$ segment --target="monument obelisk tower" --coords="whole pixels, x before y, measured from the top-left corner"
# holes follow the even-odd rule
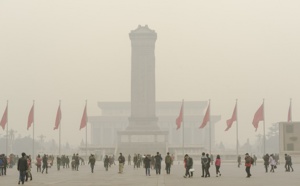
[[[143,129],[146,130],[157,130],[158,128],[157,124],[156,109],[155,102],[156,104],[155,93],[155,44],[157,37],[157,33],[153,30],[149,29],[147,25],[143,27],[139,25],[137,29],[132,31],[129,35],[131,42],[131,115],[129,119],[129,125],[128,129],[139,130]]]
[[[125,154],[141,152],[153,154],[158,151],[162,152],[166,152],[168,140],[168,131],[163,131],[157,126],[158,119],[156,115],[155,71],[155,44],[157,37],[157,35],[155,31],[148,28],[148,26],[141,26],[139,25],[137,29],[131,31],[129,35],[131,42],[131,114],[129,117],[129,125],[124,131],[118,131],[118,142],[117,151]]]

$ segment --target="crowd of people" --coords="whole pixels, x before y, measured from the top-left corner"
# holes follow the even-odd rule
[[[140,154],[134,154],[132,159],[129,153],[127,161],[130,166],[132,160],[134,169],[144,168],[146,176],[150,176],[151,170],[154,169],[157,176],[161,174],[162,163],[164,162],[166,174],[170,174],[175,157],[168,152],[164,158],[162,156],[158,151],[155,155],[147,154],[142,155]],[[69,156],[64,155],[60,156],[47,155],[47,154],[42,155],[38,154],[35,163],[37,173],[44,173],[48,174],[48,168],[52,168],[54,160],[56,160],[57,169],[59,172],[61,167],[65,169],[70,168],[70,163],[72,171],[79,171],[79,166],[85,164],[84,159],[77,154],[73,154],[70,161]],[[32,172],[32,161],[31,156],[24,153],[22,153],[20,158],[12,154],[7,157],[3,154],[0,155],[0,176],[5,176],[7,173],[7,168],[13,168],[15,164],[19,173],[19,179],[18,183],[24,184],[24,182],[33,179]],[[221,165],[221,156],[217,154],[215,160],[213,155],[203,152],[201,157],[202,177],[207,178],[211,176],[210,172],[210,168],[213,164],[215,168],[216,177],[220,177],[221,173],[220,169]],[[262,158],[265,171],[273,173],[279,164],[279,154],[265,154]],[[185,172],[183,178],[192,178],[194,173],[194,169],[193,167],[194,163],[193,159],[189,154],[185,154],[183,161]],[[245,170],[248,178],[252,177],[250,168],[256,164],[257,157],[255,155],[251,156],[246,152],[244,159],[245,165]],[[108,171],[108,168],[115,164],[115,155],[108,156],[106,154],[103,159],[103,163],[106,171]],[[292,160],[291,155],[285,154],[285,172],[293,172],[294,170],[292,166]],[[119,173],[122,174],[124,170],[125,158],[121,152],[117,160],[119,163]],[[94,169],[96,162],[96,158],[94,154],[91,154],[88,158],[88,164],[91,168],[91,172],[94,173]],[[242,162],[242,157],[239,155],[237,159],[238,167],[240,167]]]

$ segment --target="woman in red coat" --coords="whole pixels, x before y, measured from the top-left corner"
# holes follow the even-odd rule
[[[215,161],[216,173],[216,177],[221,176],[220,169],[221,164],[221,160],[220,155],[217,155],[217,157]]]

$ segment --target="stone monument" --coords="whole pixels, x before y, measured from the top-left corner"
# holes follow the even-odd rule
[[[158,119],[156,116],[155,79],[155,44],[157,37],[157,35],[155,31],[148,28],[148,26],[141,26],[139,25],[137,29],[133,30],[129,35],[131,42],[131,115],[129,118],[129,125],[124,131],[118,131],[118,146],[117,148],[119,152],[128,153],[149,153],[153,154],[159,151],[166,152],[167,146],[168,132],[160,130],[157,123]]]

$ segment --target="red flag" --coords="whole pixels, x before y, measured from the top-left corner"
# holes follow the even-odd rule
[[[183,103],[182,103],[179,115],[176,119],[177,131],[181,126],[182,121],[183,123]]]
[[[7,118],[8,120],[7,115],[8,109],[8,105],[7,105],[4,113],[1,120],[0,125],[3,129],[4,130],[7,123]]]
[[[292,122],[291,108],[291,102],[289,107],[288,114],[288,118],[287,122]]]
[[[256,112],[254,116],[253,121],[252,123],[255,129],[257,129],[254,131],[257,131],[258,125],[260,121],[264,121],[264,103],[263,103]]]
[[[29,129],[34,121],[34,103],[31,109],[28,117],[27,130]]]
[[[231,127],[233,123],[233,122],[237,120],[237,104],[236,104],[231,118],[227,120],[226,124],[227,122],[227,129],[226,127],[225,131],[228,131]]]
[[[210,123],[210,102],[209,104],[204,117],[201,125],[199,128],[204,128],[209,121]]]
[[[87,117],[86,104],[85,106],[82,118],[80,126],[80,130],[85,127],[86,127],[87,123]]]
[[[57,113],[55,123],[55,125],[54,130],[58,129],[59,125],[60,125],[61,117],[62,117],[61,113],[60,104],[57,111]]]

